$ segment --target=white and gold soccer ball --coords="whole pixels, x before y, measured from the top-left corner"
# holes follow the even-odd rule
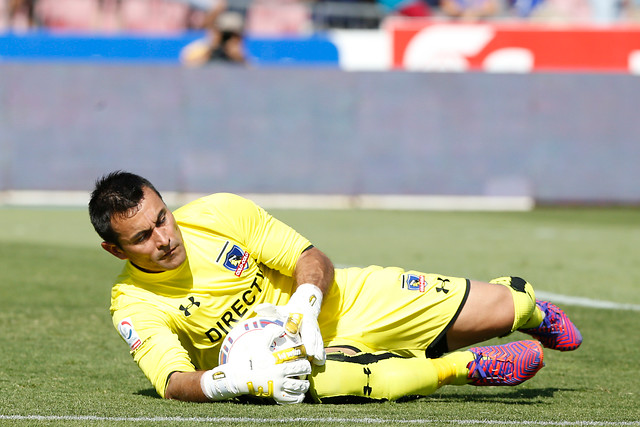
[[[258,317],[250,318],[242,321],[233,328],[222,342],[219,357],[219,364],[224,364],[233,361],[233,363],[246,363],[252,369],[283,363],[308,357],[298,331],[301,315],[293,314],[284,322],[276,318]]]

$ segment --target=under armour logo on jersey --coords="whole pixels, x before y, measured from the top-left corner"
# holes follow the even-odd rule
[[[180,310],[184,312],[185,316],[190,316],[191,312],[188,310],[190,309],[195,306],[195,307],[199,307],[201,302],[195,301],[195,297],[191,296],[188,298],[190,302],[185,308],[185,306],[181,304],[179,308]]]
[[[369,368],[365,367],[363,369],[364,372],[367,376],[367,383],[363,388],[363,394],[366,396],[370,396],[372,392],[372,389],[369,384],[370,384],[370,379],[371,371]]]
[[[446,294],[451,290],[445,288],[445,285],[447,285],[451,282],[449,281],[451,280],[447,279],[438,278],[437,281],[440,282],[440,287],[436,287],[436,291],[438,292],[442,292],[441,291]]]

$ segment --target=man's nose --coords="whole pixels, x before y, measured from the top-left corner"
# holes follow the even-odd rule
[[[158,247],[160,248],[165,247],[170,244],[170,240],[169,231],[165,230],[158,228],[157,227],[154,231],[156,235],[156,242]]]

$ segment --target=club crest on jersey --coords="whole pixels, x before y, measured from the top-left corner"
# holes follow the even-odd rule
[[[223,262],[224,267],[231,271],[233,271],[236,276],[240,277],[243,271],[247,268],[250,255],[248,251],[245,251],[236,245],[234,245],[230,251],[226,254],[224,264]]]
[[[424,275],[404,274],[402,282],[402,288],[413,291],[425,292],[427,284],[426,279]]]
[[[126,318],[119,322],[117,329],[123,338],[128,344],[132,351],[136,350],[142,343],[134,327],[130,318]]]

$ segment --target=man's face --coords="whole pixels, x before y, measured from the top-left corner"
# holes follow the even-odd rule
[[[120,246],[104,242],[102,244],[104,249],[121,259],[128,259],[139,268],[152,272],[159,272],[178,268],[186,259],[186,253],[181,234],[174,217],[160,197],[153,190],[144,187],[144,196],[137,208],[123,216],[114,216],[111,220],[112,227],[117,234]]]

